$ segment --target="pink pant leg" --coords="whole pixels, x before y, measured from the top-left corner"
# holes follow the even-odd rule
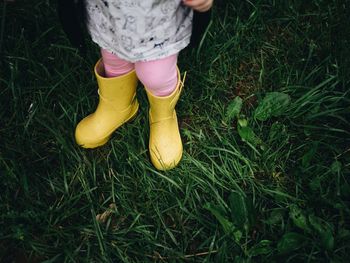
[[[120,58],[116,55],[104,49],[101,49],[101,53],[105,71],[105,77],[109,78],[111,77],[115,77],[126,74],[134,69],[134,64]]]
[[[144,62],[136,62],[135,67],[136,73],[139,79],[147,89],[149,91],[156,96],[167,96],[171,94],[175,89],[178,81],[177,70],[177,58],[178,54],[177,54],[161,59]]]

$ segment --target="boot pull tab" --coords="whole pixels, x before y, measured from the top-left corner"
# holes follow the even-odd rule
[[[181,80],[181,74],[179,79],[180,83],[180,87],[178,92],[181,93],[182,89],[183,89],[187,74],[187,71],[185,71]]]

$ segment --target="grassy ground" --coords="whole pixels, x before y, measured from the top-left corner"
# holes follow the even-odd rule
[[[147,100],[141,85],[138,92],[141,110],[137,118],[117,131],[107,145],[94,150],[83,150],[74,143],[74,127],[80,119],[94,110],[97,102],[96,83],[92,73],[92,66],[98,58],[98,48],[90,43],[87,57],[81,58],[70,46],[61,30],[56,16],[54,1],[17,1],[6,5],[1,1],[0,67],[0,175],[0,262],[87,262],[346,262],[350,254],[350,187],[349,183],[350,157],[350,101],[349,2],[340,0],[286,1],[216,1],[212,23],[199,52],[186,50],[180,57],[180,68],[187,71],[186,87],[177,107],[185,150],[183,160],[177,168],[168,172],[157,172],[151,165],[148,156]]]

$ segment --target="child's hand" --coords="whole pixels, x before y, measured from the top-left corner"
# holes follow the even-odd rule
[[[183,2],[185,5],[190,7],[199,12],[203,12],[207,11],[212,7],[213,1],[214,0],[183,0]]]

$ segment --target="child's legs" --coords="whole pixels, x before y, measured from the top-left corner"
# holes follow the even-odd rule
[[[115,77],[123,75],[133,70],[134,68],[134,64],[120,58],[116,55],[104,49],[101,49],[101,53],[105,71],[105,77],[109,78],[111,77]]]
[[[177,72],[177,54],[161,59],[151,61],[143,62],[136,62],[135,67],[136,73],[139,79],[147,89],[149,91],[156,96],[167,96],[171,94],[175,90],[177,83],[178,79]]]

